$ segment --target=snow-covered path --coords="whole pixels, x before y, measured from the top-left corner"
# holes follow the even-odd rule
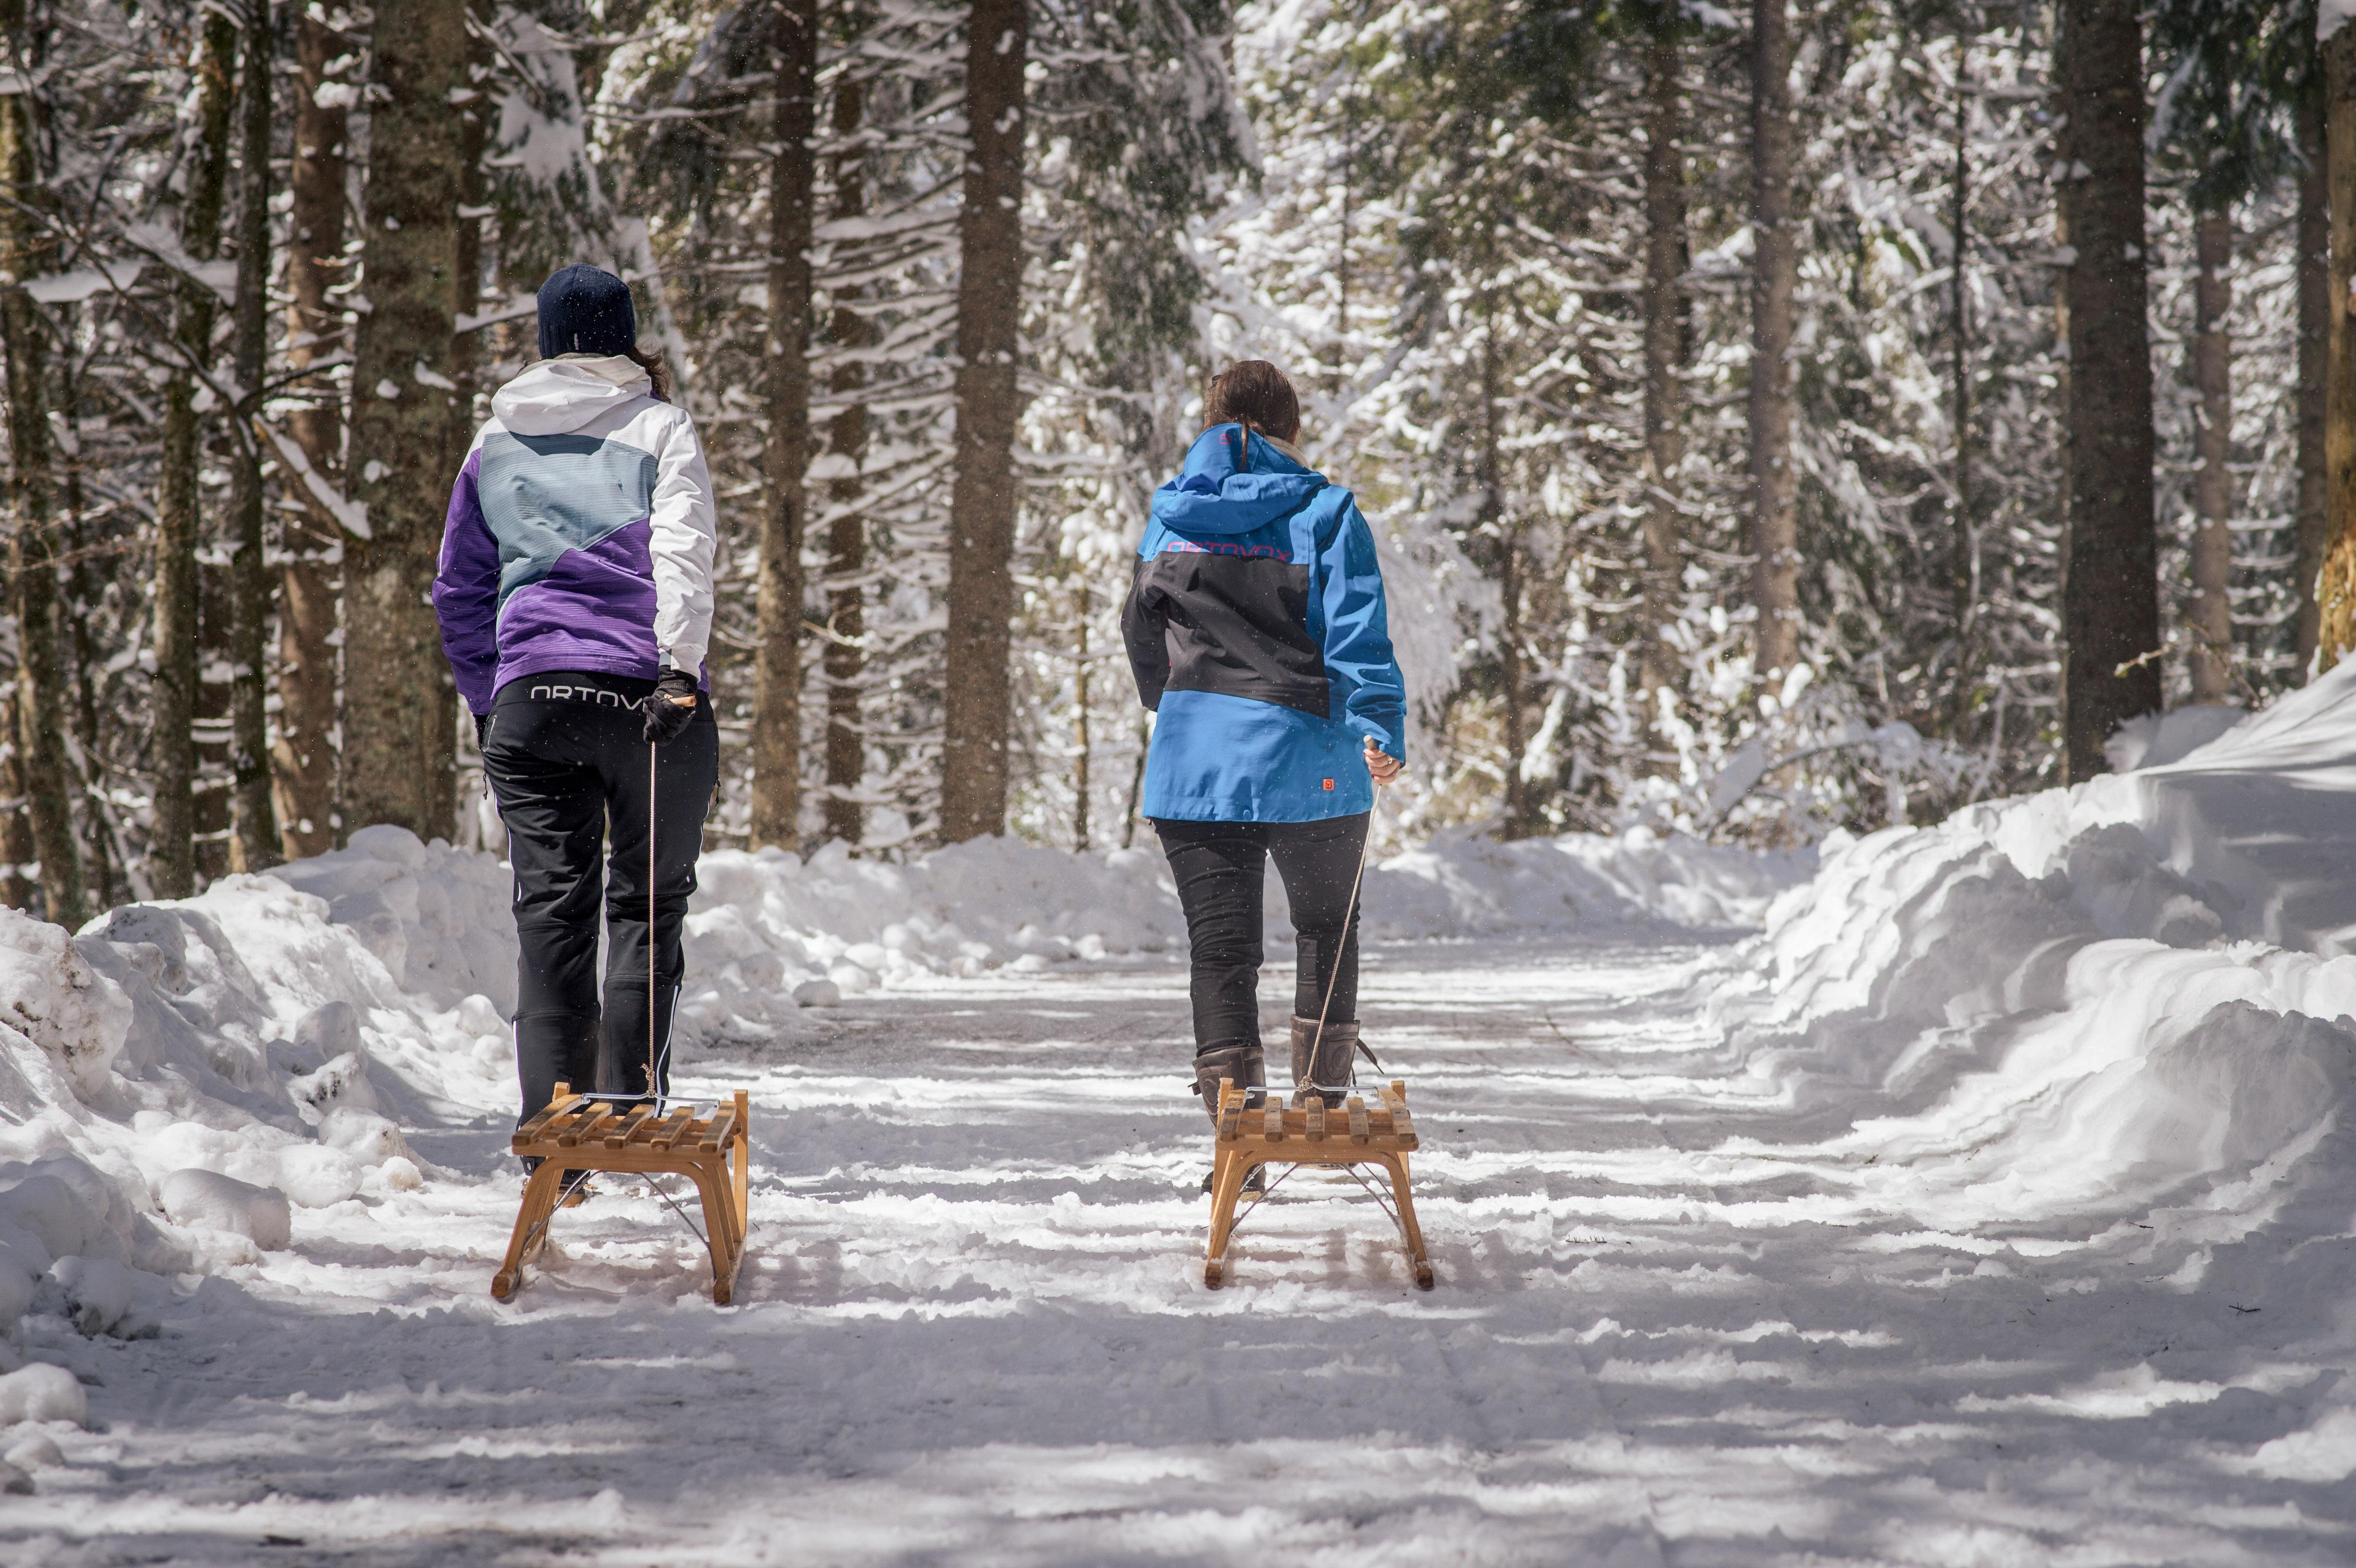
[[[2340,1368],[2284,1347],[2346,1340],[2329,1325],[2346,1305],[2299,1282],[2344,1277],[2346,1238],[2237,1275],[2232,1244],[2217,1247],[2198,1289],[2170,1286],[2182,1260],[2132,1220],[1937,1233],[1876,1200],[1854,1157],[1811,1153],[1861,1109],[1794,1101],[1737,1064],[1702,1010],[1736,960],[1731,946],[1601,938],[1541,944],[1395,944],[1372,955],[1368,1036],[1408,1080],[1426,1147],[1417,1185],[1440,1285],[1413,1291],[1384,1216],[1340,1178],[1293,1177],[1238,1236],[1228,1290],[1200,1285],[1207,1134],[1183,1084],[1183,972],[1160,957],[895,990],[844,1007],[822,1043],[699,1059],[697,1086],[751,1088],[757,1109],[753,1243],[735,1309],[705,1302],[699,1249],[652,1200],[606,1197],[561,1220],[561,1253],[509,1307],[485,1294],[516,1195],[494,1126],[411,1132],[419,1154],[452,1175],[367,1210],[297,1211],[297,1250],[201,1283],[160,1339],[58,1339],[30,1348],[91,1378],[91,1424],[35,1496],[0,1503],[0,1555],[14,1563],[2345,1563],[2356,1557],[2356,1491],[2277,1446]]]

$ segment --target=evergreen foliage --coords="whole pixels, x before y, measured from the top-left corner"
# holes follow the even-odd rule
[[[1356,490],[1381,539],[1418,734],[1395,831],[1680,830],[1766,843],[1869,829],[2060,778],[2062,427],[2054,7],[1962,0],[1805,0],[1792,10],[1795,283],[1793,460],[1799,485],[1801,667],[1765,680],[1753,667],[1745,400],[1750,378],[1748,17],[1693,0],[1426,0],[1403,7],[1336,0],[1032,0],[1025,109],[1008,829],[1047,843],[1127,844],[1145,734],[1114,631],[1147,498],[1185,450],[1203,379],[1232,357],[1270,357],[1300,383],[1311,456]],[[624,272],[710,450],[723,530],[714,675],[729,761],[712,841],[747,841],[764,462],[776,94],[774,0],[490,0],[466,9],[465,59],[431,158],[382,139],[417,116],[372,29],[438,7],[16,0],[10,49],[8,604],[0,897],[59,913],[169,891],[268,858],[250,650],[262,648],[283,840],[294,853],[399,795],[403,821],[497,843],[464,725],[454,811],[361,779],[345,752],[341,819],[313,825],[277,716],[365,688],[441,721],[447,693],[351,677],[316,613],[296,630],[288,594],[336,595],[354,635],[407,635],[417,478],[371,454],[460,449],[492,391],[533,353],[529,293],[554,266],[582,259]],[[927,0],[826,0],[815,110],[799,844],[897,854],[939,837],[968,9]],[[2202,403],[2191,374],[2197,222],[2231,218],[2231,693],[2256,704],[2303,677],[2299,304],[2303,123],[2320,91],[2313,1],[2156,0],[2147,14],[2150,296],[2166,691],[2186,699]],[[1679,226],[1671,385],[1646,384],[1644,167],[1662,64],[1674,65]],[[268,171],[297,165],[295,91],[349,114],[348,233],[294,278],[293,216]],[[365,269],[431,251],[413,225],[388,231],[389,170],[455,235],[455,336],[421,347],[420,285]],[[448,415],[387,426],[394,403],[353,378],[356,347]],[[1646,399],[1678,409],[1674,470],[1648,469]],[[252,452],[259,452],[265,574],[231,548],[251,530]],[[1666,494],[1676,523],[1665,574],[1655,524]],[[396,574],[362,594],[361,562]]]

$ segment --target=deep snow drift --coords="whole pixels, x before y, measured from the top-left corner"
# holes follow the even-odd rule
[[[2201,1486],[2267,1486],[2278,1541],[2345,1542],[2297,1490],[2356,1475],[2356,1405],[2317,1372],[2352,1353],[2349,1101],[2356,1049],[2356,670],[2343,670],[2175,763],[1783,859],[1649,838],[1434,842],[1369,871],[1370,1025],[1438,1106],[1424,1206],[1444,1285],[1428,1307],[1384,1306],[1392,1266],[1378,1239],[1322,1252],[1312,1203],[1263,1218],[1295,1243],[1246,1278],[1257,1299],[1467,1324],[1443,1359],[1497,1398],[1553,1400],[1540,1426],[1606,1433],[1626,1457],[1692,1415],[1666,1390],[1750,1387],[1764,1339],[1729,1321],[1688,1354],[1676,1303],[1772,1268],[1743,1234],[1767,1231],[1797,1257],[1842,1237],[1850,1294],[1786,1306],[1815,1354],[1954,1356],[1987,1370],[1936,1395],[1941,1434],[1985,1428],[2026,1455],[2035,1423],[2273,1401],[2245,1443],[2203,1435]],[[168,1346],[302,1331],[269,1364],[369,1358],[331,1319],[382,1303],[495,1333],[549,1311],[616,1313],[692,1360],[705,1333],[638,1315],[695,1299],[697,1266],[649,1199],[604,1199],[590,1248],[509,1309],[478,1299],[513,1196],[498,1132],[513,1094],[506,874],[493,862],[374,828],[335,855],[104,917],[78,936],[0,912],[0,1482],[78,1497],[80,1454],[119,1467],[145,1439],[96,1431],[145,1403],[117,1382],[90,1387],[84,1344],[123,1344],[136,1366],[171,1366]],[[747,1325],[770,1309],[910,1328],[824,1363],[858,1381],[865,1354],[926,1358],[917,1329],[1006,1301],[1216,1323],[1248,1299],[1198,1293],[1185,1169],[1201,1157],[1170,1056],[1183,1029],[1182,923],[1151,852],[1080,856],[987,841],[902,865],[841,856],[711,855],[691,920],[685,1061],[704,1081],[751,1085],[766,1132]],[[1944,1563],[1971,1532],[2013,1529],[1957,1492],[1939,1505],[1965,1535],[1904,1540],[1843,1512],[1775,1514],[1794,1551]],[[1693,1472],[1579,1541],[1654,1562],[1712,1533],[1666,1499],[1732,1484]],[[1534,1442],[1494,1413],[1462,1429],[1379,1401],[1354,1423],[1346,1398],[1317,1419],[1367,1441]],[[1936,1308],[2034,1313],[2083,1296],[2040,1371],[2011,1373],[2002,1328],[1943,1321]],[[1467,1479],[1488,1560],[1547,1560],[1510,1504]],[[1001,1349],[1058,1404],[1088,1386],[1053,1331]],[[105,1526],[50,1510],[43,1560],[104,1561]],[[1872,1394],[1831,1378],[1806,1419],[1863,1431]],[[831,1463],[851,1475],[917,1432],[886,1422]],[[1050,1102],[1075,1118],[1019,1149],[1003,1132]],[[454,1391],[504,1381],[477,1347],[446,1367]],[[2127,1318],[2178,1324],[2124,1363],[2113,1355]],[[2161,1368],[2159,1340],[2209,1347],[2198,1370]],[[2228,1509],[2203,1524],[2201,1552],[2244,1539]],[[1310,1336],[1291,1373],[1347,1368]],[[2182,1561],[2190,1536],[2170,1544],[2094,1560]],[[2174,1495],[2136,1493],[2131,1512],[2166,1522]],[[917,1552],[881,1525],[861,1558]],[[1986,1560],[2048,1560],[2029,1536]],[[1880,1318],[1811,1334],[1867,1301]]]

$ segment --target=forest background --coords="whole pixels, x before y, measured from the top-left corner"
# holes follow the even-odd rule
[[[1184,453],[1207,373],[1240,357],[1276,360],[1301,388],[1311,459],[1357,494],[1379,537],[1413,710],[1410,770],[1387,834],[1653,829],[1772,844],[1883,826],[2131,762],[2160,708],[2249,709],[2308,678],[2356,639],[2356,37],[2346,0],[1794,0],[1733,12],[1704,0],[385,0],[370,8],[302,0],[0,0],[0,334],[5,347],[7,610],[0,650],[0,900],[62,921],[325,849],[369,822],[496,848],[499,835],[425,604],[451,480],[491,392],[533,356],[531,291],[557,265],[588,260],[626,275],[712,457],[722,539],[712,674],[727,759],[710,843],[896,854],[1001,830],[1081,848],[1131,843],[1147,728],[1120,656],[1117,617],[1149,495]]]

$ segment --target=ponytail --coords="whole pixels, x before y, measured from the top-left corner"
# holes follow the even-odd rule
[[[669,368],[659,351],[649,352],[634,343],[624,354],[647,372],[651,383],[651,395],[657,400],[667,403],[672,401],[673,379]]]

